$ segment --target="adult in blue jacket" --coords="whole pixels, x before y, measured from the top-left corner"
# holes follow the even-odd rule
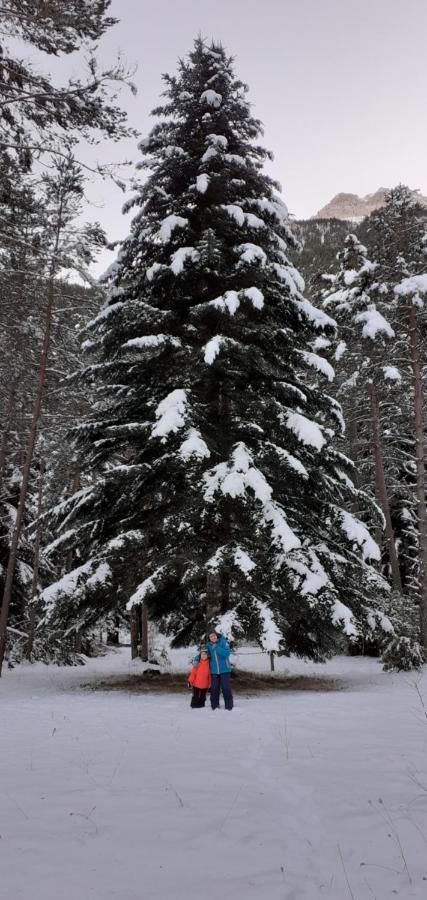
[[[233,697],[231,689],[230,678],[231,667],[229,662],[230,648],[224,636],[213,631],[209,633],[207,646],[209,654],[211,678],[211,705],[212,709],[218,709],[220,689],[223,693],[225,708],[230,711],[233,707]]]

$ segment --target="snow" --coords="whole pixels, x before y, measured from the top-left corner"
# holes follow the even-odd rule
[[[362,337],[374,340],[378,334],[384,334],[390,338],[394,337],[395,332],[387,321],[377,309],[373,305],[370,308],[357,314],[355,317],[355,322],[363,322],[364,326],[362,330]]]
[[[226,149],[228,145],[228,139],[223,135],[212,133],[206,136],[206,142],[212,146],[221,149]]]
[[[229,463],[223,462],[204,473],[205,490],[204,495],[206,500],[213,502],[217,491],[234,498],[241,497],[245,498],[249,487],[261,505],[261,517],[263,522],[271,528],[273,540],[284,553],[288,553],[300,547],[300,541],[288,524],[283,509],[272,498],[272,489],[261,471],[254,465],[251,453],[243,442],[239,442],[234,446]]]
[[[397,367],[393,366],[384,366],[383,369],[385,379],[388,380],[399,382],[403,379]]]
[[[126,605],[127,611],[132,610],[133,606],[141,604],[146,598],[146,597],[155,592],[156,588],[156,580],[164,572],[164,566],[161,566],[155,571],[153,575],[144,579],[139,585],[136,590],[129,599]]]
[[[236,204],[222,204],[221,208],[225,210],[231,218],[233,218],[240,227],[244,227],[245,223],[248,227],[255,229],[265,228],[265,222],[260,218],[252,213],[246,212],[243,211],[242,207]]]
[[[332,620],[333,623],[342,627],[346,635],[351,638],[357,636],[358,632],[351,610],[339,600],[335,600],[333,605]]]
[[[342,341],[339,341],[334,354],[334,357],[337,362],[341,359],[345,352],[346,352],[347,348],[346,342]]]
[[[175,389],[166,396],[158,405],[155,413],[157,420],[157,424],[152,428],[151,437],[162,437],[163,443],[170,432],[176,432],[184,426],[185,422],[185,414],[187,403],[187,396],[185,391],[181,389]]]
[[[294,301],[305,317],[309,321],[317,328],[321,328],[330,327],[336,329],[337,325],[336,321],[328,315],[314,306],[310,301],[305,298],[297,298],[299,299]]]
[[[164,150],[164,155],[168,158],[176,156],[186,156],[185,151],[180,146],[174,145],[168,145]]]
[[[246,223],[250,228],[256,229],[265,228],[266,224],[264,220],[252,213],[245,213],[245,217]]]
[[[268,652],[278,651],[280,649],[281,635],[279,630],[275,622],[271,611],[266,605],[259,601],[257,601],[257,606],[262,624],[261,644],[264,650]]]
[[[181,346],[181,340],[170,335],[162,334],[155,335],[147,335],[131,339],[121,346],[124,348],[132,348],[146,350],[156,348],[168,343],[176,347]]]
[[[245,242],[236,248],[240,255],[240,263],[245,263],[249,265],[259,262],[262,268],[264,267],[267,261],[267,255],[263,249],[259,246],[249,242]]]
[[[258,198],[251,200],[252,204],[262,211],[274,216],[281,226],[289,219],[289,212],[287,206],[277,195],[273,200],[265,198]]]
[[[110,315],[114,314],[117,310],[122,308],[125,304],[121,301],[115,302],[117,303],[110,304],[101,309],[101,310],[95,318],[89,322],[87,327],[92,328],[96,326],[101,322],[105,321]]]
[[[285,449],[275,444],[269,445],[272,446],[280,457],[289,466],[296,472],[304,478],[308,478],[309,476],[308,471],[299,459]]]
[[[240,305],[240,301],[238,293],[234,289],[226,292],[223,296],[217,298],[208,302],[216,308],[222,311],[227,311],[230,315],[234,315]]]
[[[202,154],[201,161],[203,162],[207,162],[212,158],[217,156],[218,154],[217,149],[213,146],[209,146],[203,155]]]
[[[199,252],[193,247],[181,247],[173,253],[171,257],[172,261],[170,267],[172,271],[176,276],[182,273],[187,259],[193,262],[197,262],[199,258]]]
[[[167,244],[170,240],[173,232],[175,228],[184,228],[188,223],[188,219],[174,214],[171,214],[166,217],[161,224],[158,236],[162,244]]]
[[[182,671],[182,693],[135,693],[131,691],[91,691],[81,685],[95,685],[114,674],[128,676],[144,670],[140,660],[131,661],[128,646],[77,668],[26,664],[4,672],[0,681],[0,701],[2,705],[0,839],[1,890],[5,900],[59,900],[133,900],[348,900],[367,900],[393,898],[424,900],[426,894],[427,774],[426,752],[427,724],[417,691],[427,701],[427,676],[383,674],[376,659],[338,657],[323,665],[276,656],[276,670],[298,676],[320,676],[342,688],[334,691],[294,690],[248,696],[237,691],[234,712],[190,709],[185,679],[195,647],[173,652],[171,667]],[[253,646],[242,646],[233,658],[240,668],[269,672],[269,656]]]
[[[181,445],[179,451],[181,457],[186,461],[194,457],[199,459],[208,458],[210,454],[209,448],[197,430],[190,427],[187,437]]]
[[[243,289],[240,294],[233,290],[227,291],[224,295],[208,302],[209,304],[224,312],[226,311],[233,316],[240,306],[241,298],[246,298],[250,300],[254,308],[261,310],[264,304],[264,297],[261,291],[255,287]]]
[[[408,277],[402,280],[401,283],[394,288],[394,293],[400,296],[410,296],[419,297],[419,295],[427,293],[427,273],[422,273],[424,274],[415,275]]]
[[[153,263],[153,265],[148,267],[147,272],[146,270],[147,281],[152,281],[156,277],[157,273],[162,271],[165,267],[162,263]]]
[[[205,345],[203,349],[204,353],[204,360],[207,365],[212,365],[219,353],[222,345],[231,339],[225,337],[220,335],[216,335]]]
[[[242,292],[252,303],[253,307],[259,310],[263,309],[264,303],[264,296],[262,292],[258,288],[254,287],[246,288]]]
[[[300,351],[300,354],[308,366],[314,369],[326,377],[329,381],[333,381],[335,377],[335,373],[331,364],[324,358],[315,353],[307,351]]]
[[[196,188],[198,192],[203,194],[206,193],[209,183],[209,179],[210,181],[209,175],[205,173],[202,173],[197,176],[196,183]]]
[[[345,533],[350,541],[356,543],[362,550],[364,560],[371,560],[380,561],[381,557],[381,552],[376,542],[374,541],[365,525],[353,515],[346,511],[341,511],[342,526]]]
[[[240,206],[233,204],[229,204],[221,206],[227,212],[229,216],[235,220],[238,225],[242,227],[245,223],[245,214]]]
[[[306,445],[313,447],[319,452],[325,444],[325,439],[321,428],[318,424],[299,413],[293,413],[288,413],[286,423],[287,427],[295,434],[300,442]]]
[[[202,93],[200,98],[200,102],[212,107],[216,109],[220,107],[222,102],[222,95],[218,93],[212,89],[208,89]]]
[[[238,546],[235,550],[234,555],[234,561],[236,566],[248,577],[250,577],[250,572],[257,566],[250,557],[249,555],[242,547]]]
[[[112,573],[110,567],[104,562],[99,562],[95,559],[92,559],[64,575],[57,581],[50,585],[41,592],[40,599],[45,606],[49,614],[50,609],[52,608],[60,595],[71,597],[75,594],[80,584],[84,583],[89,586],[95,586],[106,582]]]

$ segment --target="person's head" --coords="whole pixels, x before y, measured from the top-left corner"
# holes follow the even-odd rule
[[[208,660],[209,655],[207,649],[203,648],[205,649],[202,648],[200,652],[200,659],[201,661],[205,661]]]
[[[216,631],[212,630],[209,634],[208,636],[211,643],[215,643],[218,639],[218,635]]]

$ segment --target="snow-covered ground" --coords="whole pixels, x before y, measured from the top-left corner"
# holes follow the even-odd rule
[[[136,671],[138,664],[129,665],[127,649],[90,662],[86,668],[24,667],[5,672],[0,681],[0,897],[5,900],[240,900],[386,900],[393,897],[426,899],[427,893],[427,720],[417,689],[427,704],[427,676],[384,675],[375,660],[337,658],[325,667],[288,660],[279,664],[297,672],[328,674],[343,679],[346,688],[332,692],[288,692],[236,698],[235,711],[190,710],[185,686],[182,695],[89,691],[80,685],[115,672]],[[268,668],[268,659],[248,650],[238,661],[250,668]],[[187,650],[175,656],[174,667],[187,666]]]

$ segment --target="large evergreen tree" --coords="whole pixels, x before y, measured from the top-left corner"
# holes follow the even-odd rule
[[[351,482],[351,466],[337,447],[342,418],[338,404],[319,388],[319,379],[333,377],[331,366],[312,349],[316,334],[334,330],[334,321],[303,297],[304,283],[288,257],[295,244],[275,183],[261,171],[268,153],[256,143],[262,127],[251,115],[246,86],[234,78],[232,61],[221,47],[198,40],[188,60],[181,61],[177,77],[165,77],[165,104],[154,112],[160,118],[142,148],[149,176],[127,206],[136,210],[131,231],[110,274],[110,300],[92,325],[91,347],[99,358],[85,373],[95,392],[94,415],[77,430],[80,448],[94,477],[54,511],[62,547],[72,549],[77,566],[44,592],[50,618],[68,629],[90,626],[116,604],[148,604],[151,613],[182,643],[200,635],[208,619],[268,646],[319,657],[332,650],[342,629],[349,635],[385,621],[371,606],[381,595],[382,583],[369,561],[379,559],[379,551],[364,525],[348,511],[358,493]]]

